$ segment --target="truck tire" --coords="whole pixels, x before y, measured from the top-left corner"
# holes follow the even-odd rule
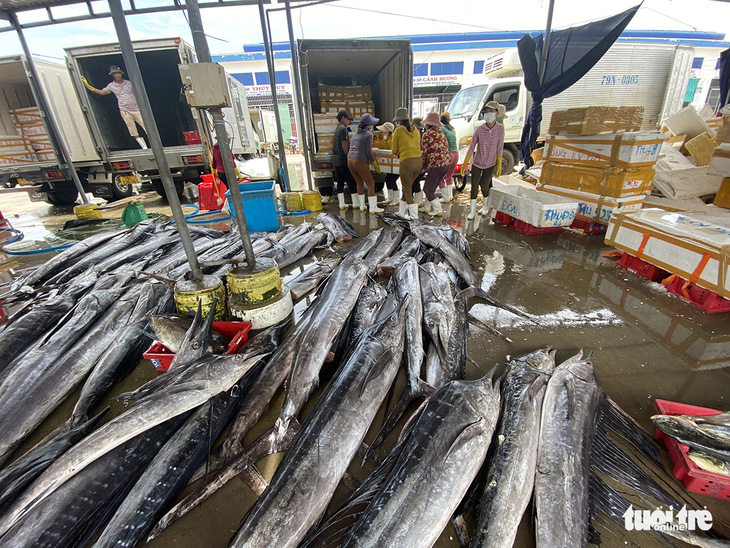
[[[78,197],[78,191],[74,188],[70,189],[51,191],[47,192],[47,197],[46,201],[51,204],[61,206],[73,205],[76,201]]]
[[[512,172],[516,163],[514,154],[510,149],[504,148],[502,156],[502,175],[510,175]]]
[[[133,185],[129,184],[120,184],[119,176],[115,176],[114,181],[111,186],[112,193],[115,199],[119,199],[128,197],[133,194]]]
[[[161,179],[157,178],[154,178],[149,180],[153,187],[158,194],[163,198],[167,198]],[[178,196],[182,196],[184,189],[184,181],[174,181],[176,191]]]
[[[464,177],[455,174],[453,177],[454,186],[458,192],[462,192],[466,188],[467,184],[471,182],[471,174],[467,173]]]

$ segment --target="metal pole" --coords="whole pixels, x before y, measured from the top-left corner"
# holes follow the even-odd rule
[[[120,0],[108,0],[111,15],[116,31],[124,61],[133,86],[142,117],[145,124],[145,128],[161,179],[185,253],[190,265],[192,280],[197,281],[202,280],[203,276],[190,235],[189,231],[174,184],[156,123],[126,23]]]
[[[303,127],[305,122],[304,121],[303,106],[301,97],[294,97],[294,103],[298,121],[298,134],[301,152],[304,156],[308,190],[313,190],[311,175],[311,170],[309,154],[309,145],[307,139],[306,132]],[[294,77],[294,84],[298,94],[302,90],[301,83],[301,76],[298,70],[298,51],[295,45],[290,5],[290,0],[285,0],[286,15],[292,63],[292,70]]]
[[[90,203],[71,158],[71,155],[65,142],[61,137],[60,129],[43,94],[37,69],[27,43],[22,29],[15,12],[8,12],[11,24],[16,30],[30,70],[31,76],[38,90],[38,96],[36,97],[41,116],[45,118],[50,132],[49,137],[54,145],[56,154],[60,153],[60,160],[67,168],[84,204]]]
[[[230,200],[236,215],[236,222],[243,245],[247,263],[251,268],[255,267],[256,262],[246,221],[241,194],[238,190],[238,185],[235,173],[236,171],[228,141],[223,112],[221,108],[210,108],[209,111],[213,120],[214,127],[223,163],[230,190]],[[186,0],[186,7],[194,44],[199,62],[211,62],[211,57],[206,37],[204,31],[199,6],[197,0]]]
[[[539,80],[541,86],[542,84],[545,71],[548,53],[552,21],[554,6],[554,0],[550,0],[549,5],[546,29],[543,41],[543,45],[539,67]]]
[[[258,0],[259,10],[263,37],[265,49],[274,109],[274,113],[277,125],[277,133],[279,149],[279,159],[284,175],[284,182],[286,191],[290,190],[288,169],[286,161],[286,154],[284,146],[278,104],[273,56],[269,39],[265,14],[262,0]]]

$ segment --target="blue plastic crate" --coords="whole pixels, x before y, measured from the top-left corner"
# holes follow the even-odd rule
[[[242,199],[247,224],[250,231],[275,231],[279,229],[276,203],[275,196],[275,180],[258,182],[239,183],[239,189]],[[231,214],[235,219],[235,210],[229,200]],[[230,190],[225,192],[226,198],[230,198]]]

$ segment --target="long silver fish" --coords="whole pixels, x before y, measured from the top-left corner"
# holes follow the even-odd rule
[[[236,547],[295,547],[325,510],[335,490],[366,434],[396,375],[402,355],[404,328],[404,309],[402,305],[392,316],[368,329],[347,361],[328,385],[292,443],[269,486],[247,517],[231,544]]]
[[[334,255],[316,263],[287,283],[290,289],[293,298],[297,300],[315,289],[333,272],[337,265],[341,262],[342,258]]]
[[[217,394],[229,389],[261,359],[260,355],[247,356],[239,354],[227,356],[214,356],[203,359],[188,370],[188,376],[162,393],[155,394],[141,401],[91,434],[56,461],[31,485],[0,520],[0,534],[4,534],[14,523],[62,484],[100,456],[139,434],[168,419],[179,415],[204,403]]]
[[[485,459],[499,415],[500,399],[498,383],[494,387],[489,376],[476,381],[454,381],[441,388],[429,398],[413,421],[403,445],[400,456],[365,511],[352,528],[342,544],[343,548],[392,546],[431,547],[440,536]]]
[[[477,525],[470,547],[513,547],[519,523],[532,495],[537,457],[540,419],[544,393],[555,364],[554,360],[555,352],[548,349],[542,349],[510,362],[502,382],[502,410],[499,428],[495,436],[496,450],[489,461],[486,481],[477,512]]]
[[[316,216],[316,220],[322,224],[325,228],[331,232],[334,237],[336,242],[340,243],[359,237],[359,235],[352,225],[347,221],[338,216],[327,213],[321,213]]]
[[[588,543],[589,520],[589,480],[590,466],[589,457],[601,392],[594,374],[591,360],[576,361],[569,360],[555,369],[548,383],[543,401],[534,492],[535,496],[535,523],[537,546],[584,546]]]
[[[451,289],[450,281],[446,270],[442,267],[433,263],[426,263],[421,265],[419,271],[420,287],[423,305],[423,323],[426,331],[435,347],[441,361],[445,362],[447,358],[447,353],[450,337],[457,319],[457,313]]]

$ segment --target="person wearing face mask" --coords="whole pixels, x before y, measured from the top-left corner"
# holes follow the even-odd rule
[[[504,125],[497,123],[496,119],[501,106],[495,101],[489,101],[485,106],[484,124],[478,127],[474,133],[460,172],[463,177],[467,171],[471,171],[472,175],[470,203],[470,212],[466,219],[471,220],[475,218],[479,188],[482,188],[483,203],[480,214],[488,215],[487,199],[493,176],[499,177],[501,174],[504,139]],[[469,164],[473,153],[473,165]]]
[[[369,168],[369,163],[374,166],[376,173],[381,172],[372,152],[373,140],[372,127],[380,121],[368,113],[364,113],[361,118],[358,130],[351,138],[349,151],[347,157],[348,167],[357,182],[357,200],[361,211],[366,211],[365,197],[364,190],[367,185],[368,197],[368,203],[371,214],[385,212],[382,208],[378,207],[375,192],[375,184]]]
[[[459,156],[457,138],[455,129],[450,123],[450,114],[447,112],[443,112],[440,119],[442,125],[441,130],[447,138],[449,155],[451,162],[447,172],[438,185],[442,190],[441,203],[451,203],[453,199],[453,174],[458,163]]]

